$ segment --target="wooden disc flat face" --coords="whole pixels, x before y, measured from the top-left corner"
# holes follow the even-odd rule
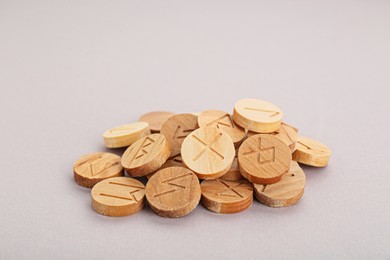
[[[105,179],[117,176],[123,176],[123,168],[121,164],[121,158],[115,154],[99,152],[85,155],[78,159],[74,164],[73,168],[75,181],[80,185],[89,188],[93,187],[97,183]]]
[[[234,181],[244,179],[244,178],[239,170],[238,161],[238,150],[236,150],[236,154],[232,164],[230,168],[226,174],[221,177],[221,179],[229,181]]]
[[[177,155],[168,159],[156,172],[151,173],[147,175],[148,180],[149,179],[158,171],[162,169],[174,166],[185,167],[187,167],[184,164],[180,154],[178,155]]]
[[[156,170],[162,166],[170,156],[170,147],[168,142],[164,136],[160,134],[153,134],[142,138],[137,141],[130,146],[125,152],[122,157],[121,162],[126,171],[130,176],[135,177],[144,176]]]
[[[162,111],[156,111],[152,112],[142,115],[139,120],[143,122],[145,122],[149,123],[149,126],[152,133],[159,133],[163,124],[171,117],[174,115],[175,115],[175,113]]]
[[[201,113],[198,118],[198,123],[200,127],[211,126],[217,127],[227,133],[231,138],[235,146],[238,147],[241,143],[245,137],[245,129],[235,124],[230,114],[223,111],[215,110],[209,110]]]
[[[191,114],[178,114],[169,118],[163,125],[161,129],[161,133],[165,136],[170,144],[172,149],[171,156],[174,156],[180,154],[182,144],[185,138],[193,131],[198,128],[197,117]]]
[[[319,167],[323,167],[327,165],[329,161],[331,154],[331,150],[326,145],[319,142],[308,137],[298,136],[297,144],[297,148],[293,155],[293,159],[300,163],[312,166]]]
[[[230,169],[235,155],[235,151],[233,143],[230,137],[223,131],[215,127],[202,127],[189,134],[184,141],[182,147],[181,154],[183,161],[187,167],[196,173],[199,178],[204,179],[215,179],[220,177],[226,173]]]
[[[91,192],[92,198],[92,205],[96,212],[103,215],[112,216],[125,216],[133,214],[141,210],[144,206],[145,186],[139,181],[132,178],[124,177],[115,177],[100,182],[94,186]]]
[[[240,212],[248,208],[251,204],[253,200],[253,189],[252,184],[245,180],[235,181],[229,181],[218,179],[214,180],[206,180],[201,183],[202,197],[202,203],[208,210],[219,213],[235,213]]]
[[[304,172],[299,166],[297,162],[293,161],[291,163],[290,170],[285,174],[283,176],[280,181],[274,184],[266,185],[254,184],[255,194],[256,198],[262,203],[268,206],[273,207],[283,207],[292,205],[296,203],[303,195],[306,182],[306,178]]]
[[[276,137],[282,141],[290,148],[291,152],[293,152],[296,150],[297,136],[298,138],[297,132],[297,128],[295,128],[289,125],[282,122],[280,129],[276,132],[270,133],[272,135]],[[249,131],[247,134],[248,138],[259,133],[257,133]]]
[[[251,182],[261,184],[269,184],[274,183],[280,180],[283,174],[287,172],[290,166],[292,156],[290,150],[286,144],[279,139],[271,135],[265,134],[258,134],[260,135],[255,135],[245,140],[239,149],[238,156],[239,167],[241,174]]]
[[[262,133],[271,133],[279,130],[281,122],[283,115],[282,111],[276,106],[271,103],[262,100],[256,99],[243,99],[238,101],[235,105],[234,109],[233,118],[236,123],[242,127],[251,131]]]
[[[149,124],[145,122],[134,122],[134,123],[118,126],[108,130],[103,134],[104,142],[105,146],[109,148],[117,148],[130,146],[134,142],[143,137],[150,134]]]
[[[155,213],[161,216],[174,218],[177,217],[181,217],[188,214],[196,208],[200,200],[201,192],[199,181],[196,175],[189,169],[182,167],[169,167],[159,171],[150,178],[146,186],[146,196],[150,206]]]

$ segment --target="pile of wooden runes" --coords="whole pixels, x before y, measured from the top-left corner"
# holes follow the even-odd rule
[[[327,146],[317,141],[298,135],[296,128],[282,122],[283,114],[278,107],[268,102],[256,99],[243,99],[235,103],[233,115],[224,111],[212,110],[190,114],[175,114],[167,112],[152,112],[141,116],[140,121],[112,128],[103,134],[105,146],[109,148],[128,147],[121,157],[113,153],[99,152],[82,156],[74,164],[74,178],[79,185],[91,188],[92,206],[98,213],[110,216],[124,216],[136,213],[142,209],[147,201],[151,209],[157,214],[164,217],[179,217],[187,215],[196,208],[200,201],[208,210],[219,213],[234,213],[243,211],[251,205],[254,197],[263,204],[272,207],[283,207],[295,204],[303,195],[306,181],[305,175],[298,163],[322,168],[328,164],[331,152]],[[148,179],[146,186],[136,178],[144,176]],[[124,170],[131,177],[123,177]]]

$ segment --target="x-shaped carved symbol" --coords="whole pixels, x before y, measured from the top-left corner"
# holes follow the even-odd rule
[[[225,181],[217,179],[217,183],[218,182],[222,185],[226,187],[222,192],[219,192],[215,194],[218,196],[232,197],[236,197],[238,196],[242,198],[244,197],[235,189],[245,183],[241,182],[234,185],[230,185],[225,182]],[[235,195],[227,193],[226,192],[226,191],[230,192],[231,190]]]
[[[266,164],[270,163],[275,162],[275,147],[271,146],[273,147],[262,148],[261,142],[261,137],[259,137],[258,140],[258,145],[257,150],[254,150],[250,148],[252,150],[249,152],[243,153],[244,156],[250,155],[254,153],[258,154],[257,155],[257,160],[259,164]],[[271,151],[272,155],[272,159],[264,160],[264,162],[261,158],[261,153],[266,151]]]
[[[194,161],[198,160],[207,150],[209,150],[211,151],[223,160],[224,158],[224,156],[220,154],[217,150],[211,147],[214,143],[215,144],[222,135],[222,133],[220,133],[214,137],[210,142],[209,144],[201,140],[201,139],[194,135],[192,135],[194,139],[198,141],[203,147],[203,149],[193,158],[193,162]]]

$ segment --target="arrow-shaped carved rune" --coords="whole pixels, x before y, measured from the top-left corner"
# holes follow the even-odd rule
[[[189,188],[191,184],[192,180],[192,173],[187,173],[185,174],[184,174],[161,181],[160,185],[167,186],[171,187],[171,188],[161,192],[154,195],[154,197],[158,197],[172,193],[184,190]],[[187,185],[183,185],[182,181],[184,184],[188,184]]]

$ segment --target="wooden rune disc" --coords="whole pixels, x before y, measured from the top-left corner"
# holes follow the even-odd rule
[[[160,132],[162,134],[166,137],[171,146],[172,151],[171,152],[171,156],[174,156],[180,154],[182,144],[185,138],[189,134],[193,131],[198,128],[197,116],[190,114],[178,114],[169,118],[163,125]]]
[[[134,123],[118,126],[110,129],[106,131],[103,135],[104,143],[107,148],[114,148],[127,147],[139,139],[145,136],[150,134],[149,125],[147,122],[134,122]]]
[[[235,213],[243,211],[249,207],[252,203],[253,199],[253,189],[252,184],[245,180],[233,181],[229,181],[218,179],[214,180],[204,180],[201,184],[202,198],[201,200],[203,205],[209,210],[218,213],[228,214],[229,213]]]
[[[308,137],[298,136],[297,144],[297,148],[293,155],[293,159],[300,163],[312,166],[319,167],[323,167],[327,166],[332,152],[326,145]]]
[[[170,155],[170,146],[168,142],[164,136],[160,134],[153,134],[142,138],[137,141],[130,146],[125,152],[122,157],[121,161],[122,165],[125,169],[129,176],[136,177],[144,176],[160,168],[166,161]]]
[[[158,171],[165,168],[174,166],[187,167],[184,164],[180,154],[173,157],[171,157],[156,171],[147,175],[146,177],[149,179]]]
[[[279,130],[270,134],[276,137],[284,142],[290,149],[292,153],[296,150],[296,145],[298,136],[297,131],[298,133],[298,129],[287,124],[282,122],[281,126]],[[248,130],[247,137],[250,137],[254,135],[259,134]]]
[[[232,140],[228,134],[218,128],[211,126],[202,127],[194,131],[187,136],[182,145],[181,155],[184,163],[190,169],[195,172],[200,179],[215,179],[220,177],[226,173],[231,167],[235,154],[235,149]]]
[[[230,114],[223,111],[217,110],[209,110],[201,112],[198,118],[198,123],[200,127],[210,126],[214,126],[222,130],[228,134],[231,138],[235,146],[236,147],[240,147],[239,146],[245,137],[245,129],[237,125],[233,120]]]
[[[84,187],[91,188],[97,183],[105,179],[109,178],[123,175],[123,168],[121,164],[121,158],[117,155],[110,153],[98,152],[90,154],[80,157],[73,165],[74,178],[76,182],[80,185]]]
[[[139,121],[145,122],[149,123],[149,126],[152,133],[159,133],[163,124],[171,117],[174,115],[175,115],[175,113],[163,111],[153,111],[155,112],[150,112],[145,114],[140,117]]]
[[[230,168],[227,173],[222,176],[221,179],[229,181],[235,181],[239,180],[244,179],[244,178],[239,170],[238,161],[238,150],[236,150],[236,154],[232,164]]]
[[[281,110],[276,106],[271,103],[262,100],[256,99],[243,99],[236,102],[234,109],[233,116],[233,120],[239,125],[244,128],[254,132],[263,133],[270,133],[278,131],[280,127],[283,114]]]
[[[296,161],[291,162],[290,170],[284,174],[280,181],[276,183],[268,185],[254,184],[255,196],[261,203],[271,207],[283,207],[292,205],[296,203],[303,195],[306,182],[306,178],[303,170],[301,169]]]
[[[152,210],[157,214],[163,217],[175,218],[185,216],[195,209],[200,200],[201,194],[201,190],[198,178],[192,171],[187,168],[174,166],[163,169],[159,171],[150,178],[146,186],[146,197]]]
[[[242,175],[251,182],[261,184],[269,184],[277,182],[281,179],[282,175],[287,172],[290,166],[292,156],[289,147],[281,140],[271,135],[265,134],[258,134],[260,135],[255,135],[245,140],[239,149],[238,156],[239,169]]]
[[[144,207],[145,195],[145,186],[139,181],[132,178],[124,177],[115,177],[100,182],[94,186],[91,192],[92,198],[92,206],[98,214],[110,216],[125,216],[133,214],[139,211]]]

